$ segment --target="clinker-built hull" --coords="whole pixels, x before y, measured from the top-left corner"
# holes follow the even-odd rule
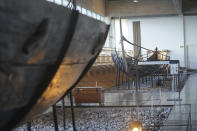
[[[78,13],[77,11],[72,10],[41,0],[22,0],[18,1],[12,0],[1,0],[0,5],[0,73],[0,130],[8,130],[15,126],[19,121],[27,121],[32,119],[47,109],[59,100],[63,95],[74,87],[80,79],[86,72],[93,63],[95,59],[101,50],[106,38],[109,26],[101,22]]]

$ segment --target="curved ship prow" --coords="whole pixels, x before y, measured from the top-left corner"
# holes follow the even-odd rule
[[[0,21],[0,82],[0,130],[9,130],[15,126],[21,120],[25,121],[33,118],[44,111],[59,100],[65,93],[77,84],[77,83],[93,63],[103,46],[108,32],[109,26],[99,21],[78,13],[77,11],[68,9],[67,8],[50,3],[43,0],[22,0],[18,1],[12,0],[2,0],[0,3],[0,12],[1,16]]]

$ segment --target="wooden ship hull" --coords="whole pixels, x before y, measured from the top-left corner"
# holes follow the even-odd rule
[[[137,78],[137,76],[144,77],[144,76],[148,76],[152,74],[166,74],[168,69],[168,66],[166,65],[139,65],[135,62],[139,62],[135,60],[132,57],[128,58],[126,58],[127,64],[127,70],[126,70],[124,65],[123,58],[118,55],[120,54],[114,53],[112,54],[112,58],[116,66],[119,71],[125,74],[130,78]],[[151,55],[148,59],[147,57],[147,61],[164,61],[159,59],[158,58],[159,54],[158,56],[157,52],[154,52],[153,55]],[[167,60],[169,60],[168,58]]]
[[[79,12],[42,0],[22,0],[18,1],[12,0],[2,0],[0,3],[0,15],[1,13],[0,22],[0,100],[0,130],[9,130],[22,121],[24,122],[29,121],[40,114],[63,97],[65,93],[72,89],[87,71],[91,66],[101,50],[106,38],[108,32],[109,26],[101,22],[78,13]]]
[[[116,86],[116,77],[117,73],[116,69],[114,65],[97,65],[99,66],[94,66],[90,68],[90,69],[86,74],[80,81],[77,85],[77,87],[96,87],[96,86],[100,87],[104,87],[104,89],[106,89],[110,88],[114,86]],[[121,75],[122,77],[122,74]]]
[[[89,70],[86,74],[80,81],[77,85],[76,87],[102,87],[105,89],[103,90],[108,90],[110,88],[118,86],[118,76],[122,79],[120,80],[122,83],[127,81],[131,81],[132,79],[127,77],[123,72],[118,72],[117,67],[112,58],[112,52],[114,52],[114,48],[104,47],[101,52],[94,63],[94,64]],[[130,55],[133,53],[130,49],[129,51],[125,52]],[[118,52],[120,52],[119,50]]]

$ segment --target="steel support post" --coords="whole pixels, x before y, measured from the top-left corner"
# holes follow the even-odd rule
[[[31,131],[31,122],[27,122],[27,131]]]
[[[55,104],[52,106],[53,110],[53,117],[54,123],[55,131],[58,131],[58,125],[57,118],[56,109],[56,105]]]
[[[75,117],[73,103],[73,98],[72,91],[70,91],[70,103],[71,107],[72,121],[73,127],[73,131],[76,131],[75,121]]]
[[[65,130],[66,126],[65,115],[65,111],[64,98],[62,100],[62,117],[63,127]]]

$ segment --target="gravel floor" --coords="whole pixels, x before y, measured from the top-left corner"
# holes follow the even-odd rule
[[[149,131],[158,131],[160,127],[160,126],[167,118],[172,108],[168,107],[156,107],[152,108],[148,107],[142,108],[129,108],[125,107],[127,108],[75,108],[75,114],[76,126],[78,131],[124,131],[128,130],[128,127],[132,121],[134,121],[138,120],[142,122],[143,128],[144,131],[148,130]],[[52,114],[53,113],[49,112],[32,121],[32,131],[54,131],[53,119]],[[70,109],[68,107],[65,112],[66,112],[66,131],[72,131],[72,125]],[[57,108],[59,128],[60,131],[64,131],[63,126],[61,113],[61,109]],[[26,129],[26,125],[21,126],[16,128],[12,131],[25,131]]]

